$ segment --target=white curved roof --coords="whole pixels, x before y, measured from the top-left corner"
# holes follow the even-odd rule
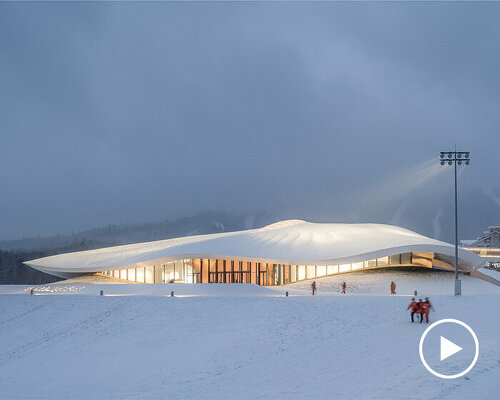
[[[360,224],[312,223],[300,220],[286,220],[262,228],[243,231],[185,237],[57,255],[28,261],[27,265],[45,272],[84,273],[115,269],[127,268],[133,265],[157,265],[168,261],[193,258],[227,259],[288,264],[328,265],[352,263],[385,256],[409,252],[432,252],[454,257],[454,246],[448,243],[432,239],[400,227],[381,224]],[[458,257],[472,268],[481,266],[484,262],[478,255],[460,248]]]

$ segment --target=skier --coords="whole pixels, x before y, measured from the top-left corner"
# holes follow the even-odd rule
[[[342,294],[346,294],[346,284],[344,281],[341,286],[342,288]]]
[[[391,294],[391,295],[395,295],[396,293],[396,285],[394,281],[392,281],[390,286]]]
[[[411,302],[408,306],[407,310],[410,310],[411,314],[411,321],[413,324],[414,320],[414,314],[417,313],[418,313],[418,308],[417,301],[416,303],[414,296],[411,300]]]
[[[312,290],[312,294],[313,296],[315,295],[316,287],[316,283],[314,280],[311,285]]]

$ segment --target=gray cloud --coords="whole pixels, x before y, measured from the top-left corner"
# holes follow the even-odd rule
[[[2,182],[0,238],[70,231],[110,223],[161,219],[211,209],[247,212],[262,210],[332,220],[351,214],[361,203],[344,200],[367,185],[388,180],[390,175],[435,157],[440,150],[457,146],[470,150],[476,159],[462,178],[465,189],[491,187],[497,158],[500,92],[498,39],[500,6],[494,3],[145,3],[1,3],[0,8],[0,177]]]

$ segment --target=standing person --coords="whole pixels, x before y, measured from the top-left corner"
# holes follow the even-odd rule
[[[311,285],[312,290],[312,294],[313,296],[315,295],[316,287],[316,283],[314,280]]]
[[[390,287],[391,295],[397,294],[395,292],[395,290],[396,286],[394,281],[392,281],[390,285]]]
[[[424,316],[425,314],[426,323],[429,323],[429,313],[432,308],[432,305],[428,297],[426,297],[424,302],[422,304],[422,309]]]
[[[419,302],[417,304],[417,311],[420,315],[420,323],[424,322],[423,321],[424,313],[425,313],[424,308],[424,303],[421,298],[420,300],[419,298]]]
[[[410,310],[411,314],[411,321],[413,324],[414,320],[414,314],[417,313],[418,313],[418,305],[414,297],[411,300],[410,304],[408,306],[407,310]]]
[[[346,282],[343,282],[341,286],[342,288],[342,294],[346,294]]]

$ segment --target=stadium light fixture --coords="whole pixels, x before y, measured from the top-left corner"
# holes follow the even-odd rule
[[[458,278],[458,207],[457,184],[457,164],[460,165],[462,164],[462,157],[465,159],[464,164],[469,166],[470,160],[470,152],[457,152],[456,150],[452,152],[440,152],[440,158],[443,159],[447,153],[448,159],[448,165],[454,164],[454,172],[455,194],[455,293],[454,291],[455,296],[461,296],[461,282]],[[439,163],[442,165],[446,164],[442,159]]]

